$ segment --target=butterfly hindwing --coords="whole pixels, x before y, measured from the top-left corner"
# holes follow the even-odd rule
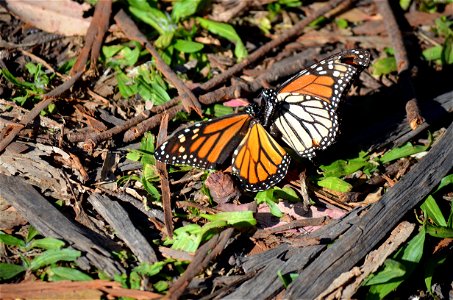
[[[253,122],[246,135],[233,154],[232,167],[233,174],[237,176],[241,182],[244,189],[251,191],[256,191],[265,190],[274,185],[283,179],[287,173],[290,157],[286,152],[272,137],[259,122]]]
[[[277,128],[281,134],[282,139],[302,157],[312,157],[316,149],[324,149],[333,142],[338,130],[338,119],[336,113],[328,103],[319,98],[306,95],[305,97],[299,97],[299,102],[285,102],[280,105],[279,110],[276,114],[275,122],[273,126]]]
[[[188,128],[182,129],[176,132],[167,139],[155,152],[155,159],[166,163],[186,165],[206,169],[212,169],[221,164],[226,160],[241,141],[245,135],[250,124],[251,116],[247,113],[239,113],[225,116],[211,120],[196,123]]]

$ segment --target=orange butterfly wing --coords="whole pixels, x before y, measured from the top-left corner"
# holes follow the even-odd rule
[[[245,190],[256,191],[265,190],[281,181],[286,175],[290,159],[289,155],[286,152],[272,137],[259,122],[254,121],[246,135],[233,154],[232,168],[233,172],[240,180]]]
[[[302,95],[316,97],[336,107],[340,100],[344,92],[348,89],[356,75],[358,75],[369,63],[370,59],[370,55],[368,51],[361,49],[356,49],[352,50],[346,50],[323,60],[313,65],[297,74],[285,82],[278,91],[278,97],[280,101],[286,101],[291,102],[296,100],[286,98],[288,97]]]
[[[242,140],[246,133],[252,117],[247,113],[239,113],[197,123],[187,128],[179,130],[173,134],[156,150],[154,155],[156,159],[165,163],[186,165],[206,169],[212,169],[224,162]]]

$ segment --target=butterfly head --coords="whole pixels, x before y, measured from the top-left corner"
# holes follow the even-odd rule
[[[352,50],[347,50],[342,52],[338,55],[340,61],[346,64],[354,66],[358,68],[364,68],[368,66],[370,61],[370,54],[367,50],[361,49],[356,49]]]

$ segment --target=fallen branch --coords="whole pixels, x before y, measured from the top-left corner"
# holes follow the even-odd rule
[[[156,161],[156,167],[160,178],[162,195],[162,202],[164,214],[164,218],[166,233],[171,239],[173,236],[173,220],[172,215],[171,196],[167,169],[165,163],[160,161]],[[164,114],[159,130],[159,133],[157,137],[156,147],[158,147],[166,140],[167,136],[168,119],[168,114]]]
[[[87,32],[85,39],[85,44],[82,50],[72,68],[70,72],[70,75],[85,71],[87,61],[90,56],[90,69],[93,70],[96,68],[97,59],[98,59],[103,40],[105,34],[108,29],[109,23],[112,7],[112,0],[104,0],[97,2],[93,17]]]
[[[156,127],[160,124],[162,120],[163,114],[157,114],[134,127],[125,132],[123,138],[123,142],[127,143],[132,141],[144,135],[144,133],[152,128]],[[176,117],[174,116],[184,108],[181,104],[170,108],[166,112],[168,115],[169,119]]]
[[[84,141],[88,143],[95,145],[104,140],[110,139],[111,137],[127,130],[145,120],[150,116],[150,111],[144,111],[138,115],[126,121],[120,125],[113,127],[112,128],[102,132],[93,132],[87,133],[83,132],[69,133],[66,138],[71,142],[79,142]]]

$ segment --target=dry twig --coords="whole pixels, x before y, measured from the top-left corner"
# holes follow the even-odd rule
[[[166,163],[156,160],[156,167],[159,174],[161,184],[162,198],[162,202],[163,206],[165,227],[168,235],[171,239],[173,236],[173,227],[172,212],[171,201],[170,196],[171,196],[168,177],[168,173],[166,167]],[[167,137],[168,118],[168,114],[163,114],[162,120],[157,138],[156,148],[160,146],[164,142]]]

